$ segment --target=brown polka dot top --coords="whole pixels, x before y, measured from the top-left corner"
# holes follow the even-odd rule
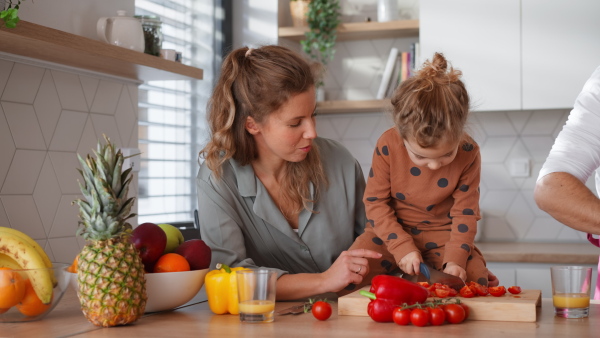
[[[444,263],[453,262],[465,268],[467,260],[473,248],[474,239],[477,229],[477,222],[480,218],[479,201],[479,190],[481,163],[479,147],[469,135],[460,145],[455,159],[449,164],[437,170],[417,166],[410,159],[401,137],[394,127],[381,134],[375,149],[363,200],[366,208],[367,224],[386,245],[388,250],[393,254],[397,262],[408,253],[418,251],[412,237],[428,231],[451,231],[448,243],[431,243],[432,248],[445,245]]]

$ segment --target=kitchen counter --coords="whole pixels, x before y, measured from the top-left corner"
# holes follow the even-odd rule
[[[479,248],[487,262],[505,262],[528,263],[542,263],[565,264],[597,264],[600,253],[600,249],[589,243],[534,243],[512,242],[499,243],[487,242],[478,242],[474,244]]]
[[[275,322],[264,324],[252,324],[240,323],[238,316],[228,315],[213,315],[206,302],[199,302],[171,311],[148,314],[131,325],[109,328],[100,328],[89,323],[81,313],[75,291],[70,287],[58,305],[47,317],[40,321],[27,323],[0,323],[0,336],[5,337],[59,337],[63,336],[84,337],[168,337],[172,336],[185,337],[238,337],[243,336],[272,337],[305,337],[312,336],[343,337],[380,337],[386,335],[407,335],[411,337],[429,337],[438,335],[448,337],[485,337],[489,338],[510,336],[573,337],[588,337],[597,336],[597,328],[600,324],[600,304],[591,304],[590,318],[580,319],[570,319],[558,318],[554,316],[551,299],[542,299],[542,305],[538,310],[537,323],[486,321],[467,321],[461,324],[423,327],[407,326],[399,326],[393,323],[376,323],[368,317],[344,316],[337,316],[337,303],[333,302],[334,312],[331,318],[326,321],[318,321],[309,314],[276,316]],[[276,309],[281,309],[300,303],[292,302],[278,302]]]

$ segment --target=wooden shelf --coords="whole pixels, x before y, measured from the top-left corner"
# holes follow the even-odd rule
[[[368,39],[396,38],[411,37],[419,37],[419,20],[398,20],[400,21],[378,22],[343,23],[338,26],[337,35],[337,41],[363,40]],[[308,27],[279,27],[279,37],[296,41],[304,40],[304,34],[308,31]]]
[[[353,113],[376,112],[382,112],[391,109],[391,104],[389,99],[383,99],[385,100],[380,100],[342,101],[329,101],[317,102],[317,112],[323,114],[336,114]]]
[[[135,51],[54,29],[21,20],[13,30],[0,26],[0,51],[10,54],[82,69],[141,81],[166,80],[202,80],[204,70]]]

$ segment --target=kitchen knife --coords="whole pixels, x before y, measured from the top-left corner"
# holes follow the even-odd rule
[[[431,268],[424,263],[420,263],[420,275],[413,275],[403,274],[402,278],[406,279],[412,282],[428,282],[429,284],[440,283],[447,285],[452,288],[458,291],[467,284],[459,277],[444,273],[435,269]]]

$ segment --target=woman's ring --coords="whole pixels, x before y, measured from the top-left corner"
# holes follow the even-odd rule
[[[359,274],[362,269],[362,267],[363,266],[359,265],[359,268],[356,272],[356,274]]]

